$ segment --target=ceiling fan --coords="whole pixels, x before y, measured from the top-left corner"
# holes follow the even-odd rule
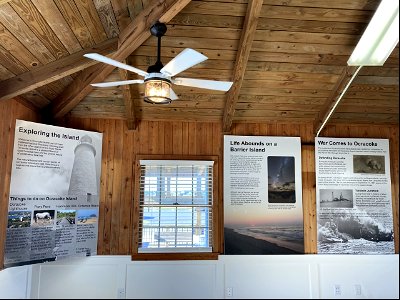
[[[161,38],[167,30],[165,23],[156,22],[150,29],[152,35],[158,37],[157,60],[155,64],[148,67],[147,72],[96,53],[90,53],[84,54],[85,57],[121,68],[137,74],[145,78],[142,80],[128,80],[112,82],[96,83],[90,85],[97,87],[109,87],[130,84],[145,84],[145,94],[144,101],[155,104],[167,104],[174,100],[179,99],[172,89],[171,84],[207,89],[223,91],[228,91],[234,82],[209,80],[189,78],[176,78],[174,76],[187,69],[208,59],[206,56],[190,48],[186,48],[164,66],[160,60],[161,46]]]

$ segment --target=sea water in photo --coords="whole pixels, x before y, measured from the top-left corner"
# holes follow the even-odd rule
[[[261,226],[257,227],[249,227],[239,228],[233,229],[236,233],[249,236],[257,239],[264,240],[282,247],[296,251],[302,253],[304,252],[304,243],[303,226]]]

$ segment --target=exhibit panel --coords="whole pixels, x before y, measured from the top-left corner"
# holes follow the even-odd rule
[[[59,259],[72,256],[88,256],[97,254],[98,219],[101,165],[102,134],[99,133],[53,126],[20,120],[16,120],[7,222],[4,262],[5,267],[34,263]]]
[[[318,253],[335,254],[390,254],[395,252],[391,188],[389,139],[333,138],[316,138],[315,158],[316,162],[316,188],[318,231]]]
[[[299,137],[242,136],[232,136],[224,135],[224,239],[225,245],[224,254],[297,254],[304,253],[304,242],[302,196],[301,161],[301,146]]]

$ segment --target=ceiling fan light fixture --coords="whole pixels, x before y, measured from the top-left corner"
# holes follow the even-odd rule
[[[157,77],[153,77],[151,78],[145,79],[144,84],[145,82],[145,92],[144,101],[148,103],[155,104],[168,104],[172,101],[170,97],[171,85],[171,81],[165,78]]]

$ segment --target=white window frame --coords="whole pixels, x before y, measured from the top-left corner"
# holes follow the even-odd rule
[[[194,157],[190,159],[181,159],[177,160],[173,159],[137,159],[137,184],[136,192],[137,198],[137,208],[138,214],[136,236],[137,240],[135,252],[139,254],[152,253],[209,253],[213,252],[213,248],[215,236],[215,222],[213,219],[215,215],[216,192],[215,187],[215,167],[214,160],[208,159],[205,160]],[[159,243],[159,247],[142,247],[144,222],[143,217],[143,210],[150,206],[144,202],[144,192],[145,184],[143,180],[144,176],[142,166],[150,167],[163,166],[168,166],[173,168],[175,166],[205,166],[209,172],[206,177],[201,177],[206,182],[205,186],[207,190],[204,192],[207,196],[206,203],[194,203],[192,199],[192,205],[185,204],[181,205],[170,204],[166,205],[160,202],[157,206],[161,208],[167,207],[170,208],[193,208],[191,217],[193,221],[195,212],[195,208],[201,207],[206,209],[205,222],[208,224],[203,229],[208,231],[205,234],[209,243],[204,247],[193,245],[194,232],[199,227],[194,227],[192,221],[192,228],[184,227],[192,232],[192,246],[177,246],[176,241],[178,240],[175,236],[175,245],[168,247],[163,246]],[[159,229],[164,227],[162,225],[149,227],[150,228]],[[175,230],[182,229],[178,225]],[[176,179],[175,184],[179,185]],[[174,223],[177,224],[177,218]],[[194,179],[192,177],[192,184]],[[192,193],[192,198],[194,197]]]

